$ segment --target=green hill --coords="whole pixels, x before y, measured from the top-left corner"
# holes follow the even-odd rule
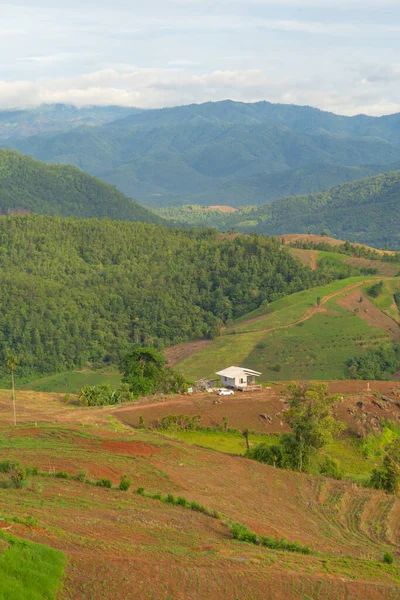
[[[367,291],[380,279],[368,277],[357,277],[334,282],[328,285],[300,292],[276,301],[238,320],[236,324],[228,328],[211,344],[184,359],[178,366],[188,377],[197,378],[212,376],[216,371],[231,365],[242,365],[262,372],[262,381],[301,379],[346,379],[350,378],[349,363],[360,356],[375,361],[374,353],[387,352],[387,371],[375,372],[371,379],[387,376],[400,366],[400,350],[393,369],[389,363],[392,356],[392,342],[400,340],[400,311],[392,308],[394,295],[400,292],[400,279],[384,278],[384,287],[377,298],[372,298]]]
[[[385,120],[363,117],[341,117],[306,107],[272,105],[268,103],[245,104],[227,101],[140,112],[101,126],[75,130],[50,136],[40,135],[20,140],[9,139],[7,145],[44,161],[74,165],[115,185],[126,194],[152,206],[167,206],[194,203],[209,205],[220,203],[236,206],[265,203],[283,195],[314,192],[341,183],[396,168],[400,163],[400,148],[396,115]]]
[[[341,185],[315,194],[282,198],[259,207],[247,207],[233,213],[226,213],[202,210],[200,206],[174,207],[156,210],[160,216],[190,225],[212,226],[224,230],[235,228],[241,231],[272,235],[280,235],[292,233],[308,233],[319,234],[323,232],[330,236],[370,245],[379,248],[386,246],[394,250],[400,250],[400,171],[395,171]]]
[[[294,233],[319,233],[323,231],[330,235],[355,242],[365,243],[377,247],[382,247],[386,244],[392,249],[400,249],[400,213],[399,209],[400,195],[400,170],[392,173],[385,174],[335,187],[329,190],[311,195],[288,198],[284,198],[262,207],[249,214],[247,218],[257,220],[257,225],[253,229],[259,233],[273,234]]]
[[[29,215],[25,216],[0,217],[0,376],[6,373],[5,357],[10,348],[21,357],[19,376],[37,376],[85,368],[89,366],[102,367],[118,362],[119,357],[133,345],[139,343],[161,347],[199,337],[212,337],[221,325],[257,308],[264,302],[314,285],[320,276],[301,265],[277,240],[253,236],[244,236],[234,239],[223,237],[213,230],[186,231],[170,229],[149,224],[94,219],[88,220]]]
[[[26,213],[35,213],[49,215],[105,218],[162,223],[161,219],[124,195],[114,187],[86,174],[75,167],[45,164],[11,150],[0,149],[0,214]]]

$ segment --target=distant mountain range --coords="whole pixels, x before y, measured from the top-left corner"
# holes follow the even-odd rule
[[[263,204],[286,195],[306,194],[327,189],[335,185],[400,168],[400,114],[376,118],[365,116],[343,117],[308,107],[261,102],[253,104],[225,101],[155,110],[138,111],[134,109],[106,108],[85,109],[69,122],[67,131],[59,133],[49,132],[49,124],[42,127],[38,119],[34,120],[37,135],[23,138],[17,129],[2,143],[44,161],[72,164],[115,185],[129,196],[151,206],[166,206],[196,203],[205,205],[224,204],[235,206]],[[95,118],[104,122],[94,127]],[[74,111],[68,106],[64,111]]]
[[[33,109],[19,110],[6,110],[0,111],[0,141],[12,138],[21,138],[41,134],[53,134],[59,132],[69,131],[77,127],[101,125],[124,117],[130,114],[139,112],[139,109],[119,107],[119,106],[78,108],[72,105],[58,104],[43,105]]]
[[[72,166],[58,165],[49,165],[38,161],[10,150],[0,149],[0,214],[33,213],[66,217],[96,217],[100,219],[104,217],[128,221],[141,221],[162,224],[163,220],[126,196],[114,187],[95,178]]]

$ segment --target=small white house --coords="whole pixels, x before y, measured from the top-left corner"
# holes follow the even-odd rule
[[[256,377],[260,377],[261,373],[253,370],[234,366],[228,368],[218,372],[215,374],[221,377],[222,384],[224,387],[228,387],[238,389],[242,391],[249,388],[254,388],[256,384]]]

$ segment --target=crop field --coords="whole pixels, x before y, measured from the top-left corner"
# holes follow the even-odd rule
[[[199,404],[223,410],[233,425],[241,407],[231,410],[229,403],[214,405],[206,398],[179,398],[157,403],[151,402],[119,408],[89,409],[66,405],[62,395],[33,392],[17,392],[19,426],[10,426],[11,414],[8,394],[0,393],[0,461],[9,460],[38,469],[29,476],[22,489],[9,488],[6,473],[0,473],[0,513],[14,538],[29,540],[63,552],[66,558],[65,572],[58,598],[62,600],[116,598],[161,599],[296,600],[300,599],[385,600],[400,598],[400,566],[382,563],[383,552],[396,553],[400,532],[400,500],[382,493],[359,487],[351,483],[275,469],[235,455],[228,447],[222,452],[200,446],[201,438],[173,439],[147,430],[133,429],[124,423],[130,411],[138,415],[147,408],[159,409],[171,403],[191,402],[199,413]],[[311,553],[306,555],[284,550],[274,550],[234,540],[227,526],[229,520],[243,524],[258,534],[310,546]],[[219,513],[220,519],[134,493],[139,486],[150,492],[184,498]],[[363,392],[362,382],[348,382],[345,402],[355,402]],[[118,489],[120,479],[125,473],[133,485],[127,492]],[[260,409],[261,395],[248,410],[249,415]],[[279,406],[281,389],[277,386],[271,393]],[[390,383],[372,384],[389,393]],[[345,392],[345,382],[339,382],[331,388]],[[109,479],[111,488],[95,484]],[[241,444],[240,435],[231,437]],[[240,397],[242,413],[245,398]]]
[[[400,281],[396,279],[385,279],[384,293],[373,304],[364,291],[379,279],[358,277],[334,282],[329,285],[287,296],[250,314],[222,332],[216,340],[196,350],[178,363],[178,368],[187,376],[194,379],[212,376],[216,370],[232,365],[242,365],[262,372],[261,381],[296,379],[345,379],[348,375],[346,365],[350,359],[392,338],[400,338],[400,331],[394,316],[397,309],[393,299],[393,292],[400,289]],[[359,301],[361,294],[365,300],[361,308]]]

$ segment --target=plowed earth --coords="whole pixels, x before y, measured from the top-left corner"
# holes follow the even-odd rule
[[[11,531],[15,535],[61,548],[67,554],[67,568],[60,600],[138,599],[176,600],[381,600],[400,599],[400,573],[397,567],[385,567],[380,559],[386,550],[396,554],[400,540],[400,500],[350,483],[284,471],[241,458],[172,441],[141,430],[134,430],[108,418],[167,407],[168,403],[143,404],[139,408],[96,411],[67,407],[60,398],[43,394],[30,403],[25,396],[25,409],[19,413],[20,425],[15,429],[5,424],[10,419],[10,405],[1,395],[0,460],[17,459],[21,464],[39,466],[48,472],[48,477],[32,477],[24,490],[0,489],[0,516],[37,519],[37,526],[13,525]],[[245,524],[259,533],[308,544],[318,553],[310,556],[270,550],[235,541],[221,520],[139,496],[131,490],[142,485],[146,490],[180,495],[222,512],[223,520],[230,518]],[[255,414],[269,403],[281,407],[279,387],[262,395],[235,396],[225,401],[225,414]],[[117,487],[121,474],[127,474],[134,484],[128,492],[109,490],[73,480],[55,478],[55,471],[64,470],[73,475],[85,471],[93,478],[108,477]],[[331,386],[332,391],[360,393],[365,382],[340,382]],[[189,398],[184,411],[178,402],[171,399],[168,409],[179,406],[182,413],[195,403],[213,410],[209,397]],[[395,398],[397,390],[393,384],[370,384]],[[50,412],[44,425],[39,417]],[[343,408],[358,397],[344,400]],[[17,395],[19,408],[23,400]]]

